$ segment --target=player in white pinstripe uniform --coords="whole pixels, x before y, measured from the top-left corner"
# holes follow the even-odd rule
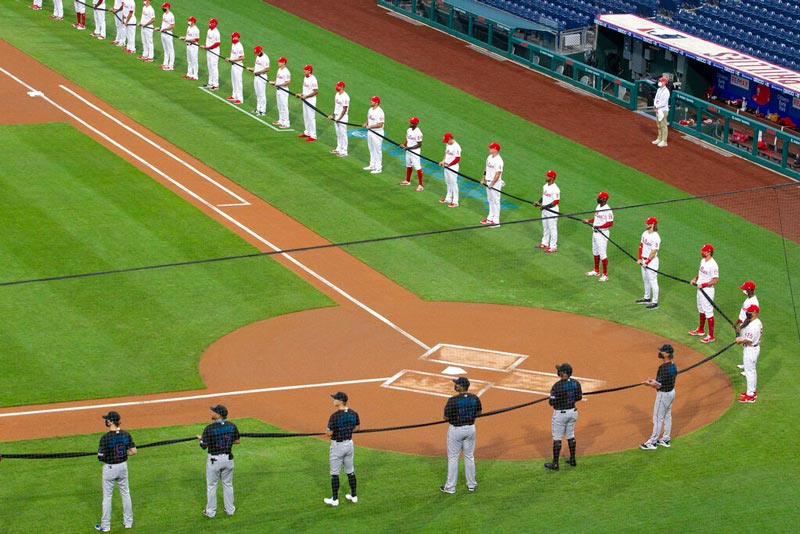
[[[696,302],[699,315],[699,325],[697,329],[689,332],[689,335],[698,336],[706,336],[701,339],[701,343],[710,343],[715,341],[714,330],[715,324],[713,303],[715,295],[715,286],[719,280],[719,268],[717,262],[713,259],[714,247],[710,244],[705,244],[701,249],[702,258],[700,264],[698,275],[693,278],[690,283],[697,286]],[[704,327],[707,320],[708,324],[708,335],[705,335]]]
[[[219,90],[219,48],[221,44],[221,40],[220,33],[217,27],[219,23],[215,17],[209,20],[205,44],[201,47],[206,50],[206,54],[208,73],[208,83],[204,86],[211,90]]]
[[[143,5],[139,25],[141,29],[142,49],[142,54],[139,58],[146,62],[152,62],[154,57],[154,52],[153,39],[155,18],[155,10],[152,8],[150,0],[143,0]]]
[[[635,302],[639,304],[647,304],[647,309],[658,309],[659,290],[658,279],[659,259],[657,255],[660,249],[661,239],[657,230],[658,220],[654,217],[650,217],[645,222],[646,228],[641,237],[639,252],[638,262],[641,266],[642,277],[644,286],[644,296]]]
[[[290,127],[290,119],[288,107],[289,89],[289,85],[291,81],[291,74],[289,70],[286,66],[287,62],[287,58],[281,56],[278,60],[278,67],[275,80],[268,82],[272,85],[276,87],[276,101],[278,113],[278,120],[272,123],[284,129]]]
[[[269,57],[263,51],[263,47],[259,45],[254,47],[254,53],[257,57],[254,66],[247,69],[254,74],[254,91],[256,95],[257,104],[253,113],[258,116],[263,116],[266,114],[267,102],[266,96],[267,74],[270,69],[270,64]]]
[[[304,75],[302,91],[296,94],[296,97],[304,101],[303,108],[304,132],[298,137],[303,138],[308,142],[313,142],[317,140],[316,123],[316,112],[314,108],[316,105],[318,90],[318,82],[316,78],[313,74],[313,66],[309,64],[304,66]]]
[[[542,213],[543,236],[541,243],[535,248],[544,249],[548,253],[556,253],[558,249],[557,246],[558,233],[557,229],[560,198],[560,189],[555,183],[557,175],[556,171],[551,169],[546,172],[546,181],[542,190],[542,196],[538,201],[533,203],[535,207],[539,207]]]
[[[423,191],[423,178],[421,166],[420,156],[423,139],[423,133],[418,127],[420,119],[415,116],[409,119],[409,127],[406,133],[406,141],[399,146],[405,150],[406,170],[406,179],[398,183],[398,185],[409,185],[411,177],[412,169],[416,169],[418,180],[418,185],[414,191]]]
[[[745,321],[734,342],[743,346],[743,350],[744,372],[747,384],[745,392],[742,392],[738,400],[741,403],[755,403],[757,396],[757,378],[756,367],[760,352],[760,346],[762,337],[763,329],[762,323],[758,317],[760,310],[759,306],[752,304],[745,311],[747,316]]]
[[[200,35],[200,31],[196,24],[196,18],[192,16],[187,19],[188,25],[185,36],[180,37],[181,40],[186,42],[187,64],[187,73],[183,77],[194,81],[198,80],[198,54]]]
[[[93,7],[93,17],[95,25],[95,31],[89,35],[95,37],[96,37],[100,40],[104,40],[106,36],[106,19],[105,0],[95,0]]]
[[[242,83],[243,67],[243,61],[245,57],[244,48],[240,41],[240,35],[238,31],[231,34],[231,40],[232,44],[230,53],[230,57],[225,60],[231,64],[232,95],[226,99],[237,105],[241,104],[244,100]]]
[[[161,32],[161,41],[164,52],[164,58],[160,68],[169,71],[173,70],[174,66],[174,49],[173,36],[175,25],[175,19],[174,15],[171,11],[171,5],[168,1],[162,4],[162,18],[161,25],[154,30]]]
[[[337,139],[337,146],[329,152],[345,158],[348,154],[348,139],[347,126],[350,103],[350,97],[345,91],[345,81],[339,81],[335,87],[336,93],[334,99],[335,106],[334,113],[328,116],[328,119],[336,121],[335,128]]]
[[[382,172],[382,144],[384,131],[385,117],[383,110],[380,106],[381,100],[379,96],[372,96],[367,121],[362,126],[367,129],[367,139],[370,156],[370,164],[362,169],[368,170],[373,174],[377,174]]]
[[[438,163],[444,170],[444,174],[447,190],[446,196],[438,202],[445,203],[452,208],[459,206],[459,197],[458,178],[459,164],[461,157],[461,148],[458,142],[454,139],[453,134],[448,132],[444,134],[442,142],[446,144],[444,159]]]
[[[614,223],[613,212],[607,204],[609,197],[608,192],[602,192],[597,195],[597,206],[594,217],[581,221],[592,226],[593,230],[592,249],[594,261],[594,270],[584,273],[588,276],[599,276],[599,281],[604,282],[608,280],[608,265],[607,248],[610,235],[610,228]],[[603,272],[600,274],[600,265],[602,261]]]
[[[489,205],[489,213],[485,219],[481,220],[481,224],[486,224],[493,228],[500,227],[501,191],[505,183],[502,177],[504,166],[503,158],[499,154],[501,147],[498,143],[494,142],[488,145],[490,153],[487,158],[484,172],[480,183],[486,187],[487,197]]]

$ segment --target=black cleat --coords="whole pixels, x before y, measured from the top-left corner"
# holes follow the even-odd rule
[[[576,465],[576,460],[573,458],[567,458],[566,461],[567,464],[573,467],[577,466]]]
[[[544,464],[545,469],[546,468],[555,471],[559,471],[559,464],[556,462],[548,462]]]

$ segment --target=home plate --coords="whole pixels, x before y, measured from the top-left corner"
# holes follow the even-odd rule
[[[464,375],[468,373],[463,369],[459,367],[449,366],[443,370],[441,374],[450,375]]]

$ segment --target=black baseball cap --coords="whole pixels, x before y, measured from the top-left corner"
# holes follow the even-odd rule
[[[671,355],[674,353],[674,348],[669,344],[663,344],[659,349],[658,348],[659,352],[667,353]]]
[[[330,396],[334,399],[341,401],[346,403],[348,400],[348,395],[345,393],[340,391]]]
[[[460,377],[456,379],[453,379],[454,384],[458,386],[460,386],[466,389],[470,388],[470,382],[468,378],[464,377]]]
[[[211,411],[218,414],[219,415],[223,418],[227,418],[228,412],[227,408],[223,405],[219,404],[211,407],[210,408]]]
[[[115,424],[117,424],[120,422],[121,418],[119,413],[115,411],[109,411],[108,413],[102,416],[102,418]]]
[[[571,376],[573,372],[573,370],[572,366],[568,363],[563,363],[559,365],[558,364],[555,368],[559,374],[564,373],[565,373]]]

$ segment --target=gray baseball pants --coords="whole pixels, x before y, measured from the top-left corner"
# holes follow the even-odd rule
[[[675,389],[668,392],[657,391],[654,405],[653,420],[654,427],[649,442],[655,444],[661,431],[662,423],[663,425],[663,432],[662,439],[666,440],[670,439],[672,421],[671,410],[675,395]]]
[[[444,489],[448,492],[454,492],[458,481],[458,465],[459,455],[463,453],[467,487],[471,489],[477,487],[474,454],[476,439],[476,431],[474,423],[473,425],[457,426],[450,425],[448,431],[447,439],[448,457],[448,471],[446,484]]]
[[[208,455],[206,468],[207,490],[207,504],[205,510],[205,514],[209,517],[215,517],[217,509],[217,487],[220,482],[223,488],[223,494],[224,510],[227,515],[233,515],[235,511],[233,481],[234,462],[227,453],[218,455]]]
[[[350,474],[354,472],[354,444],[352,440],[338,442],[336,441],[331,441],[329,459],[331,475],[339,475],[343,465],[346,474]]]
[[[133,519],[132,504],[128,482],[128,469],[127,462],[123,462],[118,464],[104,464],[102,472],[102,484],[103,490],[101,528],[105,529],[110,528],[111,523],[112,503],[113,492],[115,484],[119,487],[123,510],[123,524],[127,527],[133,525]]]
[[[563,438],[570,439],[574,439],[574,430],[578,415],[577,409],[562,410],[554,410],[551,425],[552,435],[553,441],[559,441]]]

